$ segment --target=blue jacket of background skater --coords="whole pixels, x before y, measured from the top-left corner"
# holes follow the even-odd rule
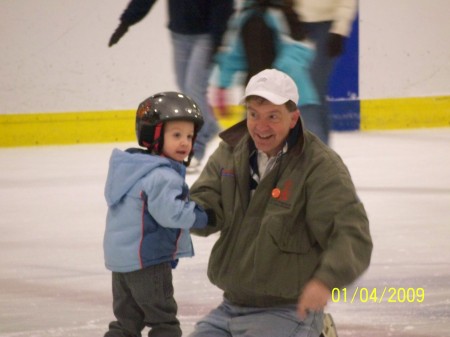
[[[289,25],[282,11],[277,8],[267,8],[262,15],[267,26],[274,32],[276,53],[276,57],[272,67],[288,74],[295,82],[299,90],[300,95],[299,102],[295,102],[300,106],[319,103],[319,98],[311,78],[310,71],[310,65],[315,55],[315,51],[311,42],[294,40],[291,36]],[[222,45],[215,57],[216,64],[210,79],[210,83],[217,87],[224,88],[228,88],[234,85],[242,85],[241,81],[245,76],[241,75],[247,72],[248,67],[243,43],[240,32],[247,20],[259,10],[250,8],[233,14],[228,23],[228,28],[224,35]]]
[[[146,153],[135,153],[136,149],[124,151],[114,149],[111,156],[105,189],[105,196],[108,207],[106,226],[104,237],[104,254],[106,268],[114,272],[130,272],[164,262],[173,262],[182,257],[190,257],[194,255],[193,247],[189,231],[190,227],[201,228],[206,227],[207,217],[205,212],[193,202],[188,200],[188,187],[185,181],[185,165],[167,158]]]

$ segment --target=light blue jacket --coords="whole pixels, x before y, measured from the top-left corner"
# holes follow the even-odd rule
[[[193,247],[189,231],[190,227],[203,228],[207,223],[207,214],[188,198],[188,187],[184,180],[185,172],[185,166],[170,159],[145,153],[132,153],[114,149],[111,156],[105,190],[105,196],[108,208],[104,238],[104,254],[106,267],[113,272],[130,272],[164,262],[172,262],[181,257],[190,257],[194,255]]]
[[[300,106],[319,103],[319,98],[310,74],[310,65],[315,55],[315,51],[312,46],[305,42],[294,40],[290,35],[290,30],[286,19],[283,13],[280,9],[272,8],[268,8],[263,15],[264,20],[268,27],[274,32],[276,51],[276,57],[272,67],[290,75],[296,84],[298,89],[300,98],[298,104]],[[216,64],[213,70],[210,81],[212,85],[223,88],[228,88],[234,85],[240,85],[248,68],[243,42],[240,33],[241,29],[247,21],[254,13],[256,9],[247,9],[233,15],[228,24],[228,28],[224,36],[224,44],[215,57]]]

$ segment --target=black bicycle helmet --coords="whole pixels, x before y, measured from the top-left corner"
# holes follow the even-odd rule
[[[151,96],[144,100],[139,106],[136,113],[136,134],[139,145],[145,147],[151,152],[160,154],[163,146],[163,130],[164,122],[175,120],[185,120],[194,122],[194,135],[193,142],[195,142],[196,135],[201,128],[204,122],[202,114],[197,104],[189,97],[182,93],[176,92],[162,92]],[[193,148],[185,164],[188,165],[193,155]]]

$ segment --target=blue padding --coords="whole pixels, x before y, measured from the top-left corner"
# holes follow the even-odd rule
[[[360,100],[341,100],[339,101],[333,101],[329,102],[332,113],[332,129],[338,131],[345,131],[360,130]]]

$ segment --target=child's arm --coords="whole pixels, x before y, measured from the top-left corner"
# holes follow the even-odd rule
[[[144,181],[144,191],[147,196],[147,201],[148,211],[152,216],[161,226],[169,228],[180,228],[184,229],[195,228],[205,228],[208,224],[213,226],[213,215],[208,216],[204,209],[198,206],[195,202],[191,201],[187,198],[182,199],[184,179],[173,170],[168,168],[161,168],[152,172]]]

